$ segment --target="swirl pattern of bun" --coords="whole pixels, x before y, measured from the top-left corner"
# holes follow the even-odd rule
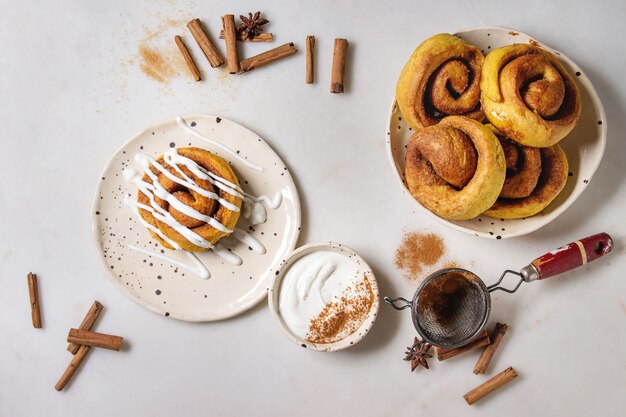
[[[575,83],[556,57],[548,51],[531,45],[517,44],[496,49],[487,55],[482,69],[481,90],[481,103],[488,120],[503,134],[525,146],[542,147],[549,147],[563,139],[574,127],[580,116],[581,108],[579,93]]]
[[[481,121],[485,118],[480,106],[480,79],[484,56],[478,48],[457,37],[447,34],[438,34],[428,39],[416,48],[401,72],[396,90],[396,100],[400,110],[409,126],[415,130],[437,124],[443,118],[449,115],[461,115]]]
[[[568,174],[568,163],[565,153],[558,144],[545,148],[532,148],[521,145],[499,134],[494,128],[490,126],[500,141],[505,154],[506,164],[506,178],[498,200],[485,214],[492,217],[511,219],[530,217],[538,213],[545,208],[555,199],[565,186]]]
[[[474,120],[460,116],[448,116],[437,125],[418,130],[410,139],[407,147],[405,177],[411,194],[424,206],[442,218],[453,220],[464,220],[473,218],[484,212],[495,203],[504,183],[506,170],[504,153],[494,133],[486,126]]]
[[[202,149],[190,147],[174,149],[152,161],[142,178],[143,185],[138,193],[139,213],[145,222],[158,230],[148,227],[152,236],[168,249],[181,249],[189,251],[206,251],[221,239],[231,233],[239,217],[243,197],[238,180],[228,163],[220,157]],[[179,248],[173,247],[175,243]]]

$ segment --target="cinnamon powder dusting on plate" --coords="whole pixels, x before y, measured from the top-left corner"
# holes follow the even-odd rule
[[[404,236],[395,254],[395,263],[396,267],[404,272],[405,279],[414,280],[418,278],[425,268],[435,264],[441,259],[445,252],[445,246],[443,240],[438,236],[432,233],[407,232]]]
[[[333,343],[346,338],[357,330],[367,318],[376,298],[369,279],[365,274],[364,279],[344,289],[340,297],[333,301],[327,304],[324,308],[316,317],[311,320],[309,330],[306,338],[309,342],[324,344]]]

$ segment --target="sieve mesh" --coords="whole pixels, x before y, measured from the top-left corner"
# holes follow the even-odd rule
[[[482,328],[489,310],[488,292],[483,288],[475,275],[461,269],[451,269],[440,275],[432,276],[420,289],[417,295],[417,301],[414,305],[414,313],[415,324],[423,338],[437,346],[445,347],[461,345],[471,340]]]

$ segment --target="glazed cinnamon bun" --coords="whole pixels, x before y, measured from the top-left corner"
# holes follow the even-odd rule
[[[174,148],[157,158],[140,155],[141,162],[147,166],[142,178],[137,180],[138,192],[136,206],[144,224],[154,238],[167,248],[191,251],[205,251],[213,247],[220,239],[231,234],[239,218],[242,201],[244,197],[237,178],[229,164],[219,156],[199,148]]]

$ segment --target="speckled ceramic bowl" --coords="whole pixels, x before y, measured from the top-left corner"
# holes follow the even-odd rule
[[[280,264],[271,283],[268,298],[270,310],[280,325],[287,337],[300,346],[315,351],[328,352],[341,350],[353,346],[364,338],[374,324],[379,308],[379,292],[376,279],[371,269],[368,265],[358,254],[348,247],[339,243],[329,242],[325,243],[309,244],[301,247],[290,253]],[[368,314],[358,329],[348,336],[336,342],[327,344],[314,343],[294,335],[289,329],[283,320],[280,312],[279,303],[279,297],[282,280],[284,275],[292,264],[299,259],[308,254],[322,250],[335,252],[344,256],[352,260],[360,266],[360,272],[364,273],[367,277],[372,290],[375,296],[375,300],[372,305]]]
[[[477,46],[486,54],[493,49],[516,43],[535,43],[558,56],[568,72],[572,75],[576,82],[581,96],[582,108],[581,116],[574,130],[563,140],[559,143],[563,148],[567,156],[569,164],[569,178],[562,192],[548,207],[536,215],[525,219],[496,219],[483,215],[470,220],[454,221],[443,219],[425,208],[411,196],[404,178],[405,164],[405,149],[409,139],[413,133],[402,117],[394,97],[391,107],[387,125],[386,138],[387,152],[393,170],[407,196],[412,199],[423,212],[449,227],[477,236],[496,239],[506,238],[524,235],[539,229],[554,220],[572,204],[586,188],[598,167],[604,153],[606,142],[606,116],[601,102],[591,82],[583,71],[570,59],[562,53],[540,43],[530,36],[513,29],[501,27],[481,27],[459,31],[456,35]]]

